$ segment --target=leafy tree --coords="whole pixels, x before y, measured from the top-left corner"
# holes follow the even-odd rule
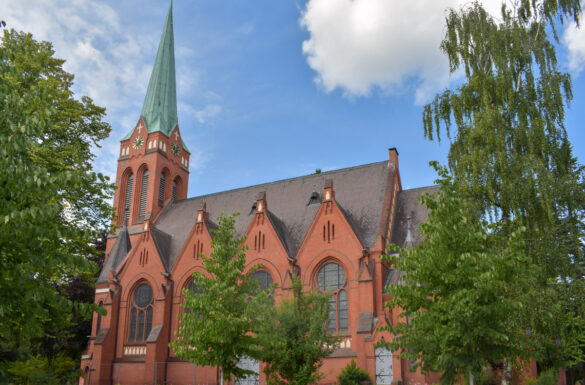
[[[366,382],[371,383],[371,379],[368,372],[358,367],[357,366],[355,360],[352,360],[341,372],[338,377],[338,381],[339,385],[361,385],[362,382]]]
[[[315,383],[322,377],[318,370],[322,364],[322,359],[329,356],[339,341],[338,337],[327,332],[326,327],[328,308],[328,296],[316,292],[304,293],[299,277],[294,277],[292,287],[293,295],[285,298],[277,307],[271,309],[271,316],[267,318],[259,334],[262,351],[262,359],[265,363],[264,371],[267,376],[268,383],[272,385],[280,384],[303,385]]]
[[[478,252],[478,264],[487,268],[481,260],[488,261],[514,251],[510,256],[526,256],[527,260],[513,259],[509,263],[523,263],[527,275],[519,282],[530,282],[528,294],[525,285],[508,285],[503,301],[515,306],[513,325],[504,330],[494,327],[501,335],[492,337],[491,344],[478,344],[476,352],[492,360],[502,359],[504,370],[503,382],[509,382],[513,358],[530,356],[547,366],[557,366],[584,360],[582,347],[585,340],[584,278],[585,266],[583,240],[584,236],[585,188],[583,167],[574,158],[564,125],[564,110],[572,98],[570,75],[559,71],[555,52],[556,26],[569,18],[578,23],[581,12],[580,0],[521,0],[503,4],[500,18],[494,19],[476,2],[457,11],[448,11],[446,33],[441,48],[448,57],[451,71],[463,70],[466,80],[454,90],[446,90],[425,107],[423,117],[425,136],[432,141],[444,131],[451,140],[448,161],[453,180],[453,193],[463,206],[459,208],[468,226],[461,235],[448,228],[442,229],[430,223],[426,228],[426,236],[432,238],[448,230],[452,237],[443,239],[462,257]],[[409,278],[419,283],[418,296],[398,297],[408,294],[407,289],[392,289],[406,312],[423,318],[419,304],[435,299],[434,286],[425,277]],[[426,268],[424,264],[438,268],[441,246],[429,241],[422,249],[429,257],[420,259],[420,266],[403,265],[407,275],[416,275],[408,269]],[[482,360],[474,360],[472,367],[452,361],[437,351],[432,354],[444,358],[430,366],[454,370],[459,368],[478,370]],[[460,343],[437,331],[428,335],[429,340],[438,339],[455,350]],[[420,342],[412,341],[405,335],[399,339],[401,347],[412,352],[420,348]],[[448,275],[442,282],[453,294],[463,282]],[[485,326],[480,319],[470,319],[466,330],[481,330]],[[466,307],[468,296],[451,304],[453,312]],[[418,350],[421,360],[434,360],[427,350]],[[426,198],[425,202],[432,208],[436,205]],[[449,220],[433,217],[447,225]],[[501,289],[492,285],[493,294]],[[461,269],[464,265],[454,265],[452,269]],[[412,325],[422,322],[413,319]]]
[[[4,30],[0,46],[0,168],[0,276],[0,376],[6,373],[7,362],[26,359],[39,350],[38,340],[46,337],[51,325],[58,325],[58,330],[66,330],[72,323],[72,314],[89,317],[95,307],[64,295],[63,288],[76,277],[84,277],[91,280],[97,266],[85,257],[96,252],[91,240],[96,236],[98,226],[102,226],[112,217],[108,201],[113,187],[105,177],[92,171],[92,147],[108,135],[111,126],[101,121],[106,110],[96,106],[87,96],[77,100],[71,91],[73,76],[62,69],[63,61],[54,57],[50,42],[36,42],[30,34]]]
[[[184,308],[191,311],[181,314],[181,322],[176,340],[169,344],[179,357],[202,366],[219,366],[222,371],[222,383],[232,375],[238,378],[254,373],[238,367],[239,360],[244,357],[260,359],[261,352],[258,343],[257,333],[270,303],[267,293],[260,290],[259,284],[253,277],[257,267],[245,272],[245,252],[247,248],[241,245],[244,238],[234,239],[236,233],[234,215],[226,216],[222,214],[219,218],[219,227],[214,233],[212,244],[212,251],[209,256],[201,255],[203,265],[209,276],[196,272],[194,278],[198,293],[185,289],[185,299]]]
[[[406,272],[400,285],[389,286],[392,297],[389,306],[404,309],[403,315],[411,321],[396,325],[397,336],[390,343],[393,350],[401,349],[405,357],[418,360],[416,364],[424,371],[442,371],[442,383],[452,383],[457,375],[472,373],[479,374],[488,362],[497,362],[506,357],[528,358],[530,342],[526,329],[516,315],[530,299],[531,275],[523,241],[524,228],[520,227],[506,238],[491,236],[497,229],[497,224],[469,220],[465,213],[464,203],[458,197],[454,183],[445,170],[439,168],[441,188],[438,195],[424,195],[421,200],[430,211],[428,221],[419,225],[424,239],[420,246],[388,259],[395,263],[395,267]]]

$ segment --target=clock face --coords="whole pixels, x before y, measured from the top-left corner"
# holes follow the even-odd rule
[[[179,156],[180,154],[180,147],[178,143],[174,142],[172,143],[171,144],[171,152],[174,154],[172,155]]]
[[[142,136],[138,136],[133,140],[132,145],[132,147],[135,149],[139,149],[143,146],[144,142],[144,138]]]

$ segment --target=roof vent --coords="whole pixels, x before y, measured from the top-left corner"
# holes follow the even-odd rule
[[[253,201],[255,202],[253,203],[251,209],[249,213],[249,216],[254,215],[256,213],[257,205],[257,201]]]
[[[321,199],[319,193],[315,191],[313,191],[311,195],[308,203],[307,206],[313,206],[320,205],[321,201]]]

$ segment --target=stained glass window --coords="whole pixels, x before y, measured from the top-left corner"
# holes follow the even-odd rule
[[[327,329],[330,331],[339,331],[348,330],[348,297],[346,287],[346,277],[344,269],[337,263],[331,262],[324,265],[319,271],[317,275],[317,285],[321,291],[332,294],[329,300],[329,307],[327,323]]]
[[[152,327],[153,309],[153,292],[151,287],[148,284],[144,283],[138,286],[135,290],[132,299],[132,305],[130,312],[129,335],[128,342],[143,342],[147,339]]]

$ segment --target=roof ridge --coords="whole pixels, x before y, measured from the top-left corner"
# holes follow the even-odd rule
[[[407,189],[403,189],[400,191],[398,192],[409,192],[417,190],[426,189],[430,189],[440,187],[440,185],[436,184],[435,184],[428,186],[424,186],[413,188]]]

